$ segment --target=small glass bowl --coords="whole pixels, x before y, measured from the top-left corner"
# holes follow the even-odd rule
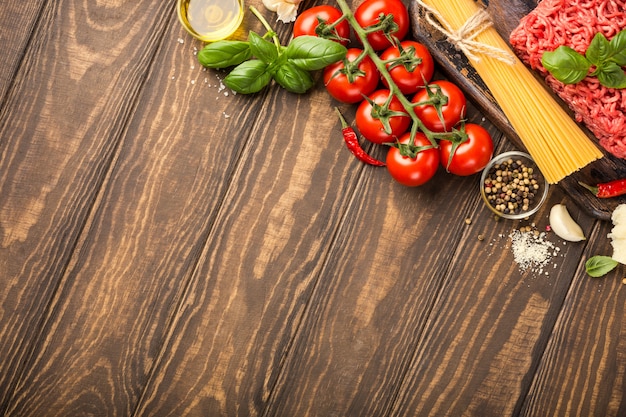
[[[194,0],[193,6],[189,3],[193,0],[177,0],[177,13],[179,21],[187,32],[195,38],[206,43],[208,43],[230,38],[235,36],[241,28],[244,16],[244,0]],[[192,16],[207,26],[202,31],[198,31],[192,24]]]
[[[488,208],[500,217],[508,219],[524,219],[537,212],[546,199],[548,194],[549,184],[530,155],[519,151],[509,151],[494,157],[484,169],[481,175],[480,184],[481,195]],[[516,169],[521,164],[522,171],[526,170],[526,175],[513,173],[509,175],[497,175],[498,171],[511,172]],[[520,181],[525,183],[523,188],[519,185]],[[524,193],[533,193],[531,196]],[[518,181],[514,181],[517,176]],[[524,180],[528,180],[529,184]]]

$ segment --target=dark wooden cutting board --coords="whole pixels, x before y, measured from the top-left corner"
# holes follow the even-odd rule
[[[411,2],[410,9],[413,25],[412,30],[414,38],[429,48],[440,69],[450,80],[455,82],[463,89],[467,96],[505,135],[518,149],[527,150],[482,80],[464,55],[448,42],[445,36],[420,18],[422,12],[415,2]],[[599,199],[580,185],[579,181],[589,184],[595,184],[626,176],[626,161],[604,152],[605,156],[560,181],[559,184],[574,201],[579,206],[591,215],[602,220],[610,220],[611,214],[616,206],[626,202],[626,196],[608,199]],[[497,31],[507,42],[511,32],[523,17],[535,8],[538,3],[534,0],[490,0],[486,7],[491,16]],[[572,112],[558,97],[557,99],[571,116]],[[597,143],[595,137],[583,127],[586,133]]]

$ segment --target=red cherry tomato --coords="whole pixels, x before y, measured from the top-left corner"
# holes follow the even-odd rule
[[[400,61],[385,64],[393,81],[399,88],[403,94],[408,95],[416,93],[420,87],[423,87],[425,83],[430,82],[434,72],[434,61],[429,51],[423,44],[410,40],[406,40],[399,43],[404,53],[402,55],[399,47],[393,46],[385,50],[380,56],[382,60],[386,61],[399,58],[400,56],[406,57]],[[386,80],[382,78],[383,83],[388,86]]]
[[[325,68],[323,73],[324,83],[331,96],[340,101],[346,103],[357,103],[361,101],[375,90],[378,85],[379,79],[379,73],[374,63],[369,56],[365,56],[356,67],[350,64],[356,60],[364,50],[356,48],[349,48],[345,59],[336,63],[330,65]],[[350,82],[350,75],[347,73],[352,73],[353,78],[353,82]]]
[[[388,171],[394,180],[406,186],[414,187],[422,185],[429,181],[435,174],[439,166],[439,150],[435,148],[428,149],[418,152],[415,158],[402,155],[399,149],[395,147],[391,147],[388,152],[386,160],[386,166]],[[432,144],[423,133],[418,132],[415,137],[414,144],[417,146],[427,146]],[[400,137],[399,142],[406,145],[410,139],[410,133],[408,132]]]
[[[388,118],[391,129],[390,133],[385,132],[384,127],[380,119],[373,116],[372,112],[374,108],[368,100],[364,100],[358,107],[356,113],[356,125],[361,134],[368,140],[377,144],[383,144],[387,142],[394,142],[396,138],[405,132],[409,127],[411,120],[409,116],[392,116]],[[382,89],[376,91],[369,96],[369,100],[378,105],[384,105],[390,94],[390,90]],[[389,111],[400,112],[405,112],[404,108],[399,100],[393,96],[388,107]]]
[[[458,86],[449,81],[443,80],[438,80],[429,84],[427,88],[420,89],[415,95],[412,100],[413,103],[423,102],[430,99],[428,91],[435,94],[439,85],[442,94],[447,98],[447,103],[441,106],[443,119],[439,118],[436,107],[431,104],[418,105],[414,108],[417,116],[430,131],[438,132],[451,131],[454,126],[458,124],[461,119],[465,117],[466,109],[466,100],[465,96]]]
[[[347,45],[350,37],[350,26],[347,20],[343,20],[332,29],[327,27],[343,16],[342,12],[338,9],[329,5],[320,5],[305,10],[301,12],[294,23],[293,32],[294,37],[306,35],[320,37],[337,41],[344,45]],[[320,20],[325,23],[320,25]]]
[[[492,137],[486,129],[476,124],[468,123],[464,125],[468,140],[462,143],[457,147],[451,160],[449,160],[453,145],[451,141],[443,140],[439,141],[441,163],[450,173],[461,176],[466,176],[474,174],[484,169],[492,157],[494,148]]]
[[[361,27],[365,28],[373,25],[379,23],[379,18],[382,13],[385,16],[393,15],[393,21],[397,27],[391,34],[399,40],[403,40],[406,36],[409,30],[410,23],[408,11],[405,5],[399,0],[366,0],[358,6],[354,13],[355,18]],[[379,51],[391,46],[392,44],[385,36],[382,31],[377,31],[367,35],[367,39],[374,50]]]

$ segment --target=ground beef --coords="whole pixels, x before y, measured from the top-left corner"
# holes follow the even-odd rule
[[[572,85],[565,85],[551,76],[540,63],[543,51],[551,51],[562,45],[566,45],[583,54],[596,33],[601,31],[609,40],[626,27],[626,0],[542,0],[534,10],[522,19],[519,25],[510,35],[510,42],[515,52],[525,63],[545,77],[547,84],[573,109],[577,122],[583,122],[598,139],[601,146],[611,153],[621,158],[626,158],[626,89],[617,90],[604,87],[594,78],[588,77],[579,83]]]

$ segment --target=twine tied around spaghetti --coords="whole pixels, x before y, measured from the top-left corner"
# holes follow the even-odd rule
[[[515,62],[515,58],[509,53],[502,49],[476,41],[475,38],[482,32],[493,25],[487,10],[481,8],[473,15],[456,31],[452,29],[450,24],[445,19],[436,9],[427,5],[421,0],[416,0],[417,4],[421,6],[425,11],[424,16],[429,24],[445,35],[448,39],[455,47],[463,52],[468,58],[477,61],[481,60],[476,54],[482,54],[498,60],[512,66]]]

